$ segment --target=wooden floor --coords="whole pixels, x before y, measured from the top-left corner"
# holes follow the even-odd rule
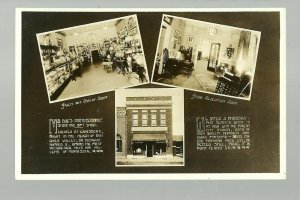
[[[125,76],[116,72],[107,72],[104,68],[102,64],[98,63],[96,64],[90,64],[90,66],[87,66],[82,74],[82,77],[77,77],[76,80],[71,80],[69,83],[60,95],[57,100],[68,99],[83,96],[90,95],[102,92],[110,91],[115,89],[134,85],[139,84],[138,80],[132,81],[134,80],[129,79],[129,74],[125,74]]]

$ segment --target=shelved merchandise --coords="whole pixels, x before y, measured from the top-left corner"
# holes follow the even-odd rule
[[[132,17],[114,20],[106,23],[92,24],[50,32],[38,34],[38,38],[43,67],[50,101],[56,100],[62,96],[71,94],[75,96],[81,96],[85,94],[85,91],[92,91],[91,87],[98,92],[103,86],[103,91],[115,87],[123,87],[131,84],[130,77],[136,77],[131,73],[136,73],[138,77],[137,82],[143,82],[147,81],[146,66],[142,49],[141,39],[139,34],[136,20]],[[108,80],[109,76],[115,79],[114,73],[124,75],[128,74],[129,78],[124,77],[125,80],[119,79],[119,82],[114,81],[113,83],[99,84],[101,78]],[[105,66],[109,66],[110,70],[106,70],[100,71]],[[78,81],[77,77],[84,77]],[[68,91],[68,88],[72,88],[72,91]],[[111,70],[112,74],[107,72]],[[93,75],[97,72],[97,76]],[[95,72],[92,75],[91,71]]]

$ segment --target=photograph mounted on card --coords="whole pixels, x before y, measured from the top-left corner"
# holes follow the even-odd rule
[[[18,9],[16,13],[16,78],[15,169],[16,179],[25,180],[41,179],[62,180],[74,179],[99,180],[164,180],[259,179],[284,179],[286,175],[285,90],[286,90],[285,63],[285,9],[279,9],[201,9],[48,9],[34,9]],[[150,85],[145,58],[149,69],[153,71]]]
[[[122,88],[144,84],[149,82],[147,68],[140,34],[136,15],[124,17],[73,27],[52,31],[37,34],[41,60],[46,84],[47,91],[50,103],[71,99],[104,92],[111,91],[118,88]]]
[[[242,99],[246,100],[250,100],[255,71],[261,33],[257,31],[245,29],[224,25],[167,15],[163,15],[156,55],[156,62],[153,69],[152,81],[160,84],[181,87],[187,89]],[[182,35],[183,40],[176,45],[176,41],[178,41],[178,35]],[[166,23],[171,20],[173,24]]]
[[[172,166],[184,166],[184,116],[181,114],[184,113],[183,102],[184,98],[183,89],[179,88],[147,88],[145,89],[124,89],[116,90],[116,99],[115,103],[116,109],[115,147],[116,151],[116,167],[123,167]]]

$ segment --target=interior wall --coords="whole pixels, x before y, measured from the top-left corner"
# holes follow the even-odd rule
[[[47,33],[49,34],[49,38],[51,42],[52,47],[53,46],[57,46],[57,37],[55,32],[50,32],[52,33]],[[41,45],[42,44],[43,46],[44,42],[43,44],[44,41],[43,40],[43,36],[47,34],[42,34],[38,36],[38,39]]]
[[[117,31],[116,27],[107,27],[107,29],[100,29],[86,32],[78,33],[78,35],[68,35],[66,36],[66,40],[68,45],[71,46],[83,43],[87,43],[89,42],[88,40],[89,34],[93,33],[94,34],[96,35],[97,41],[98,43],[102,43],[106,37],[107,38],[117,37]]]
[[[164,40],[166,40],[165,36],[166,32],[166,28],[162,28],[160,33],[159,44],[158,42],[157,56],[159,57],[160,61],[159,69],[158,70],[158,74],[161,74],[162,73],[163,63],[163,54],[164,44],[166,41]]]
[[[120,22],[116,25],[116,30],[118,34],[122,29],[124,29],[126,27],[127,21],[124,19],[120,20],[122,21],[118,21]]]
[[[69,50],[68,45],[68,43],[66,39],[66,36],[63,35],[59,33],[55,33],[56,39],[57,42],[57,39],[61,39],[63,43],[63,49]]]
[[[170,33],[172,28],[171,27],[171,26],[164,22],[162,22],[162,26],[166,27],[165,28],[161,28],[159,38],[158,46],[157,50],[157,54],[162,55],[163,50],[164,48],[168,48],[168,50],[170,50],[169,45],[170,47],[171,36],[172,35],[168,33]]]
[[[244,68],[242,72],[242,73],[246,72],[250,72],[253,76],[256,63],[258,49],[258,45],[260,37],[260,35],[256,32],[251,32],[251,35],[249,45],[248,54],[248,58],[244,63]]]
[[[170,41],[168,47],[170,56],[175,55],[175,54],[179,49],[181,45],[182,47],[182,41],[179,45],[177,41],[176,48],[174,48],[174,44],[176,40],[175,39],[175,32],[177,29],[178,33],[178,37],[181,37],[181,40],[183,40],[186,24],[185,23],[183,20],[174,18],[170,27],[171,29],[171,33],[169,39],[167,36],[164,38]]]
[[[210,47],[211,43],[221,43],[220,50],[218,64],[224,62],[234,66],[238,56],[237,54],[238,44],[240,36],[241,31],[237,29],[235,31],[234,29],[230,30],[226,28],[220,28],[216,27],[217,31],[216,35],[209,35],[208,30],[209,25],[204,24],[206,25],[200,27],[198,26],[188,26],[186,27],[183,39],[183,43],[185,47],[193,47],[193,53],[192,60],[196,60],[196,58],[198,51],[202,51],[202,56],[207,57],[209,56]],[[226,54],[226,50],[231,44],[231,47],[235,49],[234,55],[229,59]],[[188,42],[188,37],[192,35],[193,41],[192,43]],[[206,45],[201,45],[205,43],[204,41],[207,41],[208,46]]]

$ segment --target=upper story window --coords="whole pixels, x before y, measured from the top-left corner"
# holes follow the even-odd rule
[[[151,110],[151,126],[157,126],[157,110]]]
[[[147,110],[142,110],[142,126],[148,126],[148,114]]]
[[[160,126],[166,126],[166,111],[165,110],[161,110],[160,113]]]
[[[133,113],[132,116],[132,126],[138,126],[138,114],[137,113]]]
[[[155,113],[151,113],[151,126],[157,126],[157,114]]]

